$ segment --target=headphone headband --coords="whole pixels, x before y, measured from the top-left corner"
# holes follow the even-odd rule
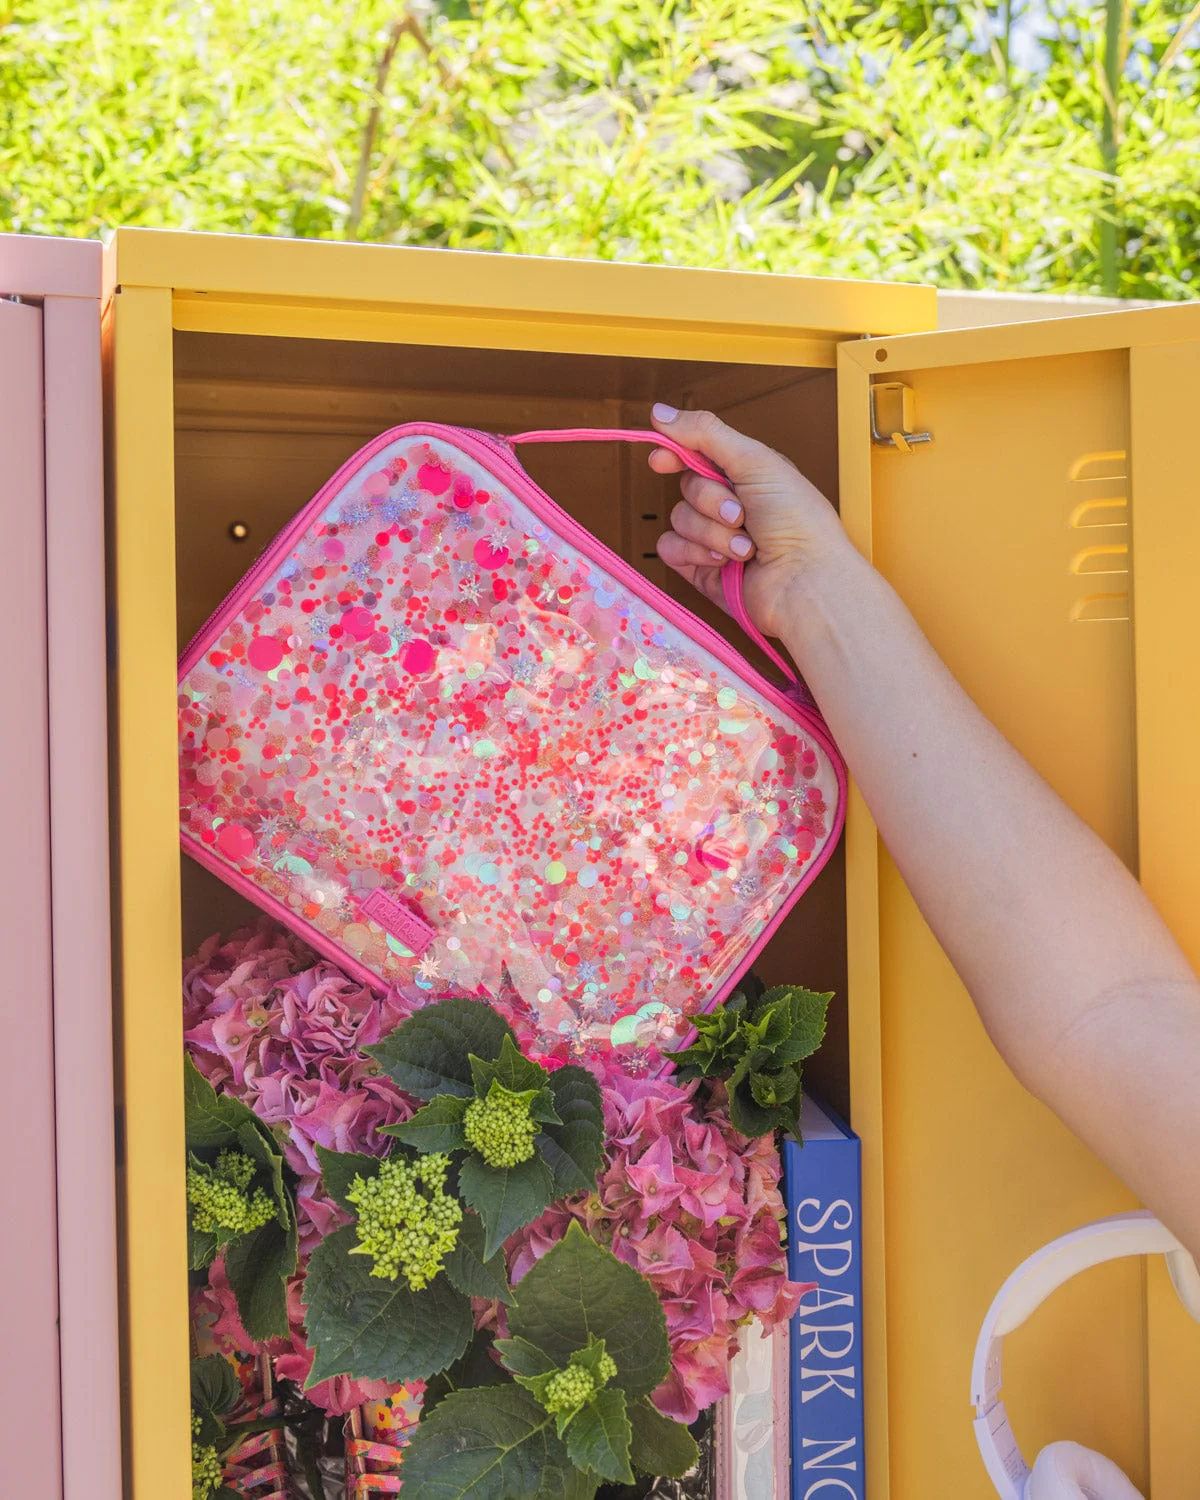
[[[1176,1238],[1150,1212],[1138,1211],[1100,1220],[1067,1233],[1035,1252],[1013,1271],[997,1293],[981,1328],[972,1368],[971,1398],[975,1413],[974,1427],[985,1466],[1002,1500],[1022,1500],[1029,1469],[1015,1440],[1001,1394],[1001,1343],[1004,1336],[1022,1325],[1052,1292],[1081,1271],[1110,1260],[1137,1254],[1165,1254],[1173,1285],[1187,1311],[1200,1322],[1200,1270]]]

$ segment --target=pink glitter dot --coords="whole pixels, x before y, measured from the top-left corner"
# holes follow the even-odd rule
[[[451,483],[451,473],[448,469],[436,464],[423,464],[418,471],[417,481],[420,488],[434,495],[441,495],[448,489]]]
[[[270,671],[279,665],[283,658],[284,652],[282,645],[274,636],[257,636],[249,644],[247,655],[250,665],[260,671]]]
[[[422,676],[427,674],[433,667],[436,657],[435,650],[427,640],[415,639],[406,644],[400,656],[400,662],[404,670],[414,675]]]
[[[323,543],[322,550],[325,557],[332,561],[342,560],[345,551],[343,543],[336,538],[330,538]]]
[[[494,550],[486,539],[480,538],[475,544],[473,551],[474,558],[477,564],[486,570],[496,570],[503,566],[509,559],[509,552],[504,546]]]
[[[219,830],[217,836],[217,846],[221,853],[232,860],[241,860],[247,858],[254,850],[254,838],[250,831],[240,824],[226,823]]]
[[[354,639],[361,641],[366,639],[374,633],[376,627],[373,613],[362,606],[345,611],[341,619],[342,629]]]

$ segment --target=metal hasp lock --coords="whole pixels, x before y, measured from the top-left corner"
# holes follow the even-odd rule
[[[894,448],[905,453],[911,452],[913,445],[930,443],[934,440],[932,432],[915,430],[915,394],[911,387],[900,381],[887,381],[872,384],[869,389],[869,402],[871,437],[874,444]],[[887,404],[891,418],[898,395],[898,425],[888,421],[881,426],[879,415],[879,397],[882,392],[894,397]]]

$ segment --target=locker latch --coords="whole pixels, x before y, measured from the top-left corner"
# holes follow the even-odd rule
[[[906,453],[911,451],[913,445],[933,442],[932,432],[915,430],[915,394],[911,388],[899,380],[873,383],[869,389],[869,401],[871,436],[875,444],[894,448]],[[880,403],[881,394],[888,399]],[[884,418],[879,417],[882,405]]]

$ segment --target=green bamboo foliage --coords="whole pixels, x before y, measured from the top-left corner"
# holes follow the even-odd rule
[[[351,0],[340,7],[271,0],[0,0],[0,229],[88,235],[116,222],[872,277],[910,276],[946,285],[1191,297],[1200,219],[1200,111],[1196,106],[1198,16],[1196,0],[1002,0],[967,7],[914,0],[476,0]]]

